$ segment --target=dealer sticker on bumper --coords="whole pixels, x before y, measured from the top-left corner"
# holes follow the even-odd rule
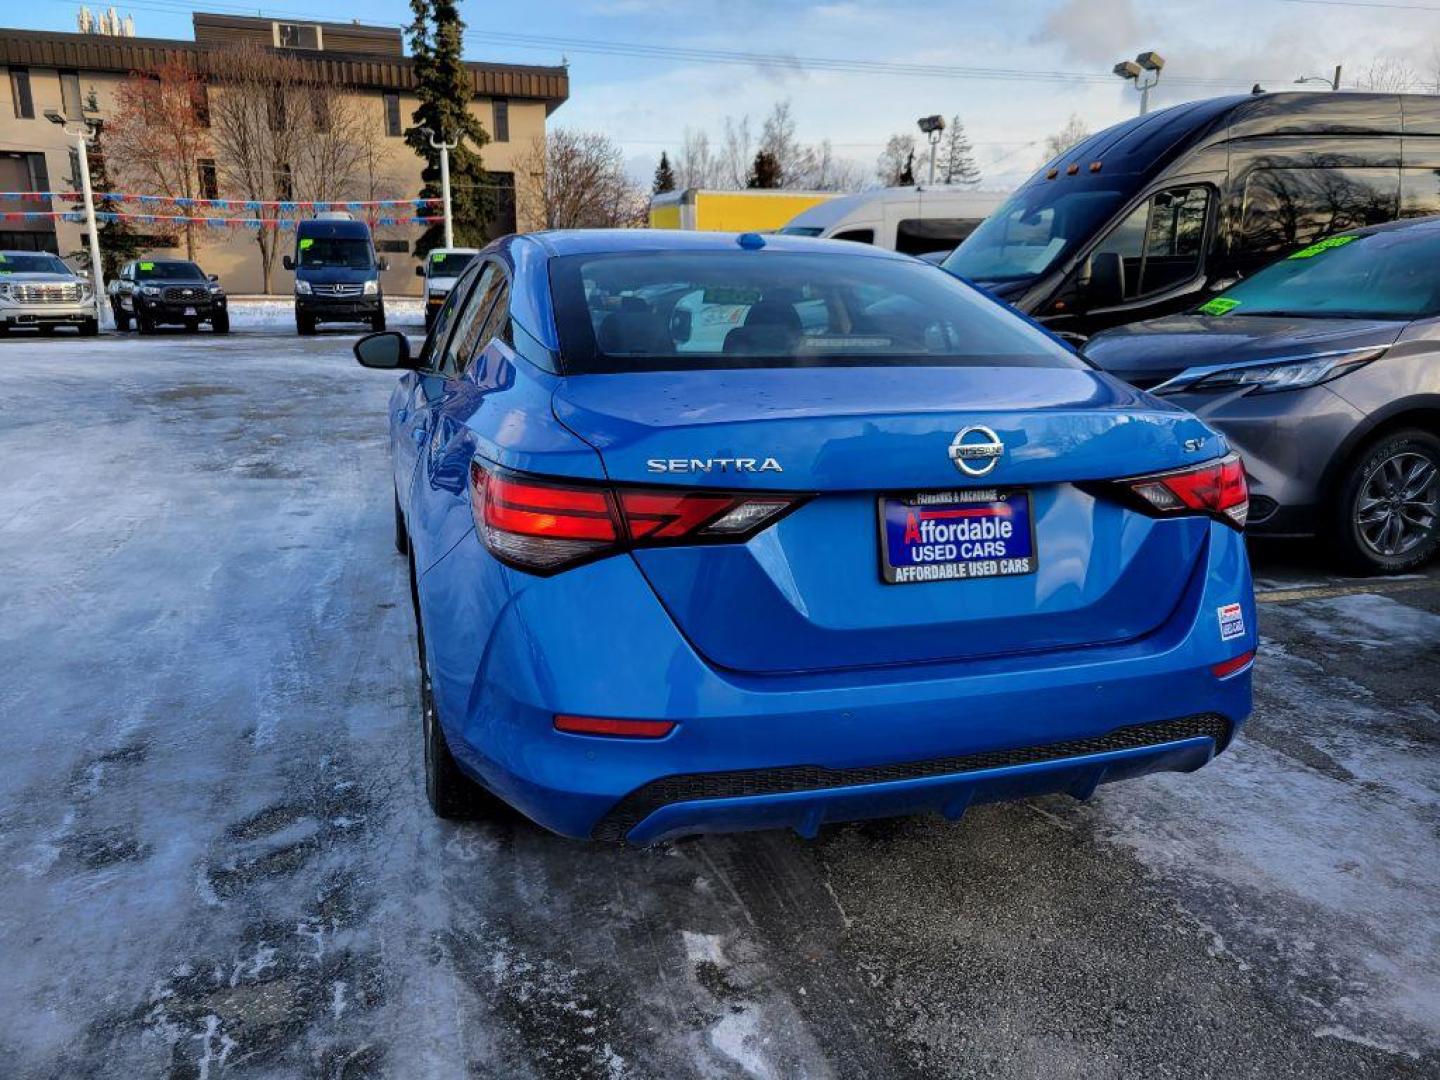
[[[882,553],[881,568],[885,582],[900,584],[1031,574],[1037,566],[1029,493],[1024,491],[998,492],[995,488],[918,494],[903,498],[880,499]]]
[[[1222,606],[1217,609],[1221,640],[1230,640],[1242,636],[1246,633],[1242,609],[1240,603],[1233,603]]]

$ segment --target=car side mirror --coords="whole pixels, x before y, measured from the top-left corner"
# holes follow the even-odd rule
[[[380,271],[385,271],[389,269],[389,264],[388,259],[384,257],[380,257],[377,261],[377,266]]]
[[[219,283],[219,278],[218,274],[210,274],[206,276],[210,282]]]
[[[415,266],[415,276],[423,278],[425,275],[425,268],[422,266]]]
[[[295,263],[291,255],[284,255],[282,261],[284,269],[293,271],[295,268]]]
[[[386,370],[409,369],[414,367],[406,334],[396,331],[385,331],[365,336],[355,343],[353,350],[357,361],[364,367]]]
[[[1090,308],[1103,308],[1117,305],[1123,302],[1125,294],[1125,271],[1123,258],[1119,252],[1098,252],[1091,255],[1087,263],[1087,272],[1084,290],[1085,297]]]

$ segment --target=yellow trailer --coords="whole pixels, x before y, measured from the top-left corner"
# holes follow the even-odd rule
[[[721,191],[692,189],[655,195],[650,204],[649,222],[650,228],[737,232],[778,230],[800,213],[835,197],[839,193],[765,189]]]

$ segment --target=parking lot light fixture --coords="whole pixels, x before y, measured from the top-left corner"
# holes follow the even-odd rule
[[[938,146],[946,125],[944,117],[937,114],[920,118],[917,122],[919,129],[926,137],[930,147],[928,184],[933,187],[935,180],[936,161]]]
[[[68,119],[54,108],[43,111],[45,118],[59,127],[68,135],[75,139],[78,169],[84,210],[97,324],[103,324],[106,318],[105,287],[88,161],[88,145],[96,140],[98,133],[96,121],[82,120],[79,127],[73,130],[68,124]]]
[[[1140,104],[1139,115],[1144,115],[1148,112],[1149,92],[1158,82],[1165,63],[1163,56],[1152,50],[1140,53],[1134,60],[1121,61],[1115,65],[1112,71],[1117,77],[1134,84],[1140,94]]]
[[[1294,84],[1322,83],[1330,86],[1332,91],[1339,91],[1342,69],[1342,65],[1336,65],[1332,77],[1312,76],[1304,76],[1298,77],[1294,80]]]

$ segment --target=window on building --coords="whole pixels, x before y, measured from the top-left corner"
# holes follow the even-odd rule
[[[68,119],[82,119],[84,115],[83,100],[80,83],[79,73],[75,71],[63,71],[59,73],[61,88],[63,114]]]
[[[312,24],[276,23],[276,46],[282,48],[320,50],[321,46],[320,28]]]
[[[192,109],[199,125],[206,128],[210,127],[210,112],[208,96],[208,88],[205,83],[196,81],[193,85],[192,94]]]
[[[16,118],[33,119],[35,115],[28,69],[18,68],[10,68],[10,74],[11,94]]]
[[[285,90],[280,87],[274,87],[270,93],[268,107],[268,119],[270,130],[276,132],[285,130],[287,126],[287,104]]]
[[[197,159],[197,167],[200,197],[209,200],[219,199],[218,176],[217,166],[214,159]]]
[[[277,178],[277,190],[278,198],[282,201],[289,201],[293,199],[293,174],[290,164],[282,164],[279,168],[279,174]]]
[[[401,126],[399,92],[386,92],[382,95],[384,105],[386,134],[390,137],[399,137],[402,133]]]
[[[509,103],[507,98],[495,98],[493,102],[493,116],[492,135],[495,142],[508,142],[510,137],[509,124]]]

